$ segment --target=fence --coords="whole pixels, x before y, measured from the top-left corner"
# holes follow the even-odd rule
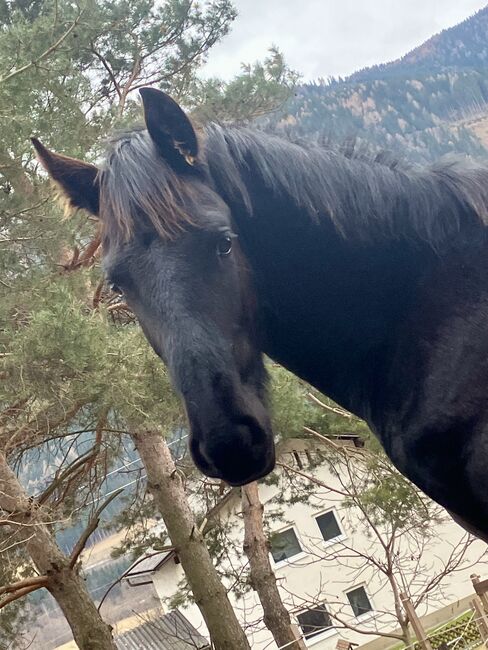
[[[456,650],[469,650],[482,644],[483,640],[479,629],[478,624],[472,611],[468,611],[457,619],[439,629],[432,632],[427,637],[433,650],[442,650],[456,648]],[[414,647],[417,650],[421,650],[421,643],[416,643]]]

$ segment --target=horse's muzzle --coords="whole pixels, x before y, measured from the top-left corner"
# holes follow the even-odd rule
[[[235,486],[243,485],[266,476],[275,468],[275,451],[273,437],[271,431],[264,429],[252,418],[243,418],[238,422],[233,422],[225,426],[215,427],[204,434],[200,431],[192,431],[190,439],[190,449],[194,462],[203,473],[210,477],[222,479],[230,485]]]

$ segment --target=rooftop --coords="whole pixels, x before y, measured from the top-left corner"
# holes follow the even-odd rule
[[[116,636],[115,643],[119,650],[155,650],[210,650],[210,644],[177,609],[165,615],[147,621],[135,628]]]

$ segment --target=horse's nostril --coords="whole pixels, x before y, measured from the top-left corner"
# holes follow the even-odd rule
[[[253,445],[257,445],[262,444],[267,434],[259,424],[256,419],[251,416],[241,416],[237,421],[237,428],[244,432],[249,441]]]
[[[221,478],[232,485],[241,485],[261,477],[269,473],[274,468],[274,443],[271,433],[262,428],[252,416],[244,416],[235,421],[200,433],[198,442],[192,441],[192,454],[196,464],[207,475]]]
[[[222,478],[217,469],[215,468],[205,452],[204,445],[194,437],[190,437],[189,447],[193,459],[197,467],[207,476],[214,478]]]

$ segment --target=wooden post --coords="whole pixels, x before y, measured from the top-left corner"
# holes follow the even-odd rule
[[[423,650],[433,650],[430,642],[426,635],[421,623],[410,600],[406,594],[401,593],[400,596],[409,621],[411,624],[418,641]]]
[[[475,615],[475,621],[480,633],[481,638],[485,643],[488,639],[488,617],[485,612],[481,601],[479,597],[475,596],[470,602],[470,604],[474,611]]]
[[[336,650],[354,650],[354,647],[358,645],[359,644],[348,641],[344,639],[339,639],[337,642],[336,646]]]
[[[479,576],[475,574],[471,574],[471,578],[474,589],[477,595],[482,602],[485,613],[488,614],[488,580],[481,581]]]

